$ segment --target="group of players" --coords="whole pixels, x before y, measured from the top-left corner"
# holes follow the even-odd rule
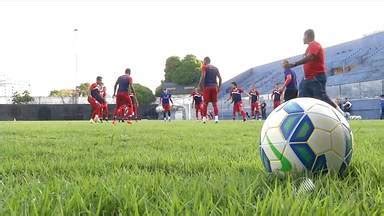
[[[129,124],[131,124],[133,120],[137,120],[138,116],[138,111],[139,103],[137,99],[131,76],[131,71],[128,67],[125,71],[125,74],[119,76],[115,84],[113,94],[113,98],[116,98],[116,106],[113,115],[113,125],[118,121],[125,121]],[[91,84],[89,89],[88,100],[92,109],[90,123],[96,123],[104,121],[108,121],[109,112],[108,109],[108,104],[106,100],[106,88],[103,84],[102,77],[98,76],[95,83]]]
[[[315,39],[315,35],[313,29],[308,29],[304,34],[303,42],[308,45],[304,57],[295,63],[291,63],[287,60],[283,61],[284,75],[285,79],[284,84],[280,87],[277,83],[272,93],[273,109],[281,104],[281,95],[284,95],[284,101],[299,97],[312,97],[326,102],[344,114],[342,110],[326,95],[325,51]],[[197,119],[199,118],[198,114],[200,113],[203,123],[206,123],[207,119],[213,119],[218,124],[218,96],[222,83],[222,79],[218,68],[211,64],[211,58],[205,57],[203,62],[199,84],[192,94]],[[114,90],[114,96],[116,95],[116,108],[114,114],[114,123],[116,119],[130,120],[137,110],[138,102],[135,96],[135,91],[133,87],[129,68],[124,74],[117,79]],[[101,116],[106,105],[105,96],[105,87],[103,91],[101,77],[98,77],[96,83],[92,84],[90,90],[90,95],[88,99],[92,107],[92,120]],[[244,90],[239,87],[236,82],[232,82],[232,86],[230,90],[230,95],[227,101],[231,100],[233,104],[233,120],[238,112],[241,116],[246,122],[246,113],[243,109],[242,97],[241,96]],[[260,117],[260,110],[265,108],[265,103],[260,105],[259,100],[260,95],[255,86],[246,94],[250,97],[252,119]],[[165,88],[160,96],[160,103],[162,103],[164,119],[170,121],[171,117],[171,107],[170,103],[173,103],[170,93]],[[290,69],[303,64],[304,73],[304,77],[298,87],[295,72]],[[213,113],[208,116],[208,106],[210,102],[213,107]],[[119,86],[118,90],[116,94],[116,87]]]

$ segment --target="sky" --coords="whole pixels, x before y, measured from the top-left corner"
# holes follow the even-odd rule
[[[131,68],[133,80],[154,90],[164,77],[165,58],[176,55],[182,57],[188,54],[194,54],[200,59],[210,55],[213,64],[218,67],[225,81],[250,68],[295,55],[302,54],[306,47],[302,42],[303,32],[310,27],[315,30],[317,40],[325,47],[363,37],[365,35],[384,30],[384,3],[379,1],[278,1],[216,0],[178,1],[174,0],[162,1],[85,0],[81,1],[70,0],[65,2],[44,0],[40,1],[0,0],[0,74],[13,80],[28,81],[31,85],[32,96],[47,96],[52,89],[73,88],[81,82],[93,82],[98,75],[103,76],[105,85],[111,90],[117,77],[122,74],[127,67]]]

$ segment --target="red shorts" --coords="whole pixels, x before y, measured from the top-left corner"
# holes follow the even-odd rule
[[[218,94],[218,89],[215,85],[215,87],[205,87],[203,93],[204,100],[206,103],[211,102],[215,102],[213,103],[217,102]]]
[[[273,107],[274,109],[278,107],[281,103],[280,101],[274,101],[273,103]]]
[[[199,104],[195,104],[195,109],[201,111],[203,110],[203,103],[202,102]]]
[[[162,106],[164,110],[164,112],[167,112],[171,110],[171,108],[170,104],[163,104]]]
[[[101,108],[101,104],[94,98],[90,96],[88,96],[88,101],[90,104],[92,108],[92,109],[96,109]]]
[[[243,110],[243,106],[242,101],[240,101],[235,103],[234,102],[233,109],[233,113],[240,112],[244,111]]]
[[[116,96],[116,107],[119,108],[120,106],[125,105],[129,107],[132,106],[132,102],[128,92],[118,92]]]
[[[254,111],[259,112],[259,102],[256,101],[256,102],[251,103],[251,110]]]

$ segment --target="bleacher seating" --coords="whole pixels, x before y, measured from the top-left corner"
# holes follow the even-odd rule
[[[363,37],[363,38],[326,48],[326,59],[328,79],[328,85],[331,86],[340,85],[348,83],[355,83],[376,80],[384,80],[384,32],[380,32],[375,34]],[[262,93],[265,94],[271,92],[276,82],[277,83],[282,83],[284,78],[281,64],[282,60],[278,61],[252,68],[234,77],[223,84],[223,88],[227,91],[222,91],[220,96],[223,97],[228,91],[231,82],[235,81],[245,89],[249,89],[254,83]],[[303,76],[303,71],[301,67],[294,68],[299,82]],[[290,58],[288,58],[292,61],[299,59],[302,55],[298,55]]]

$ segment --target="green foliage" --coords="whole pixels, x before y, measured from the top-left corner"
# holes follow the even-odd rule
[[[90,87],[90,84],[88,83],[81,83],[77,88],[79,96],[83,97],[88,96],[88,92]]]
[[[81,83],[80,85],[75,88],[77,89],[66,89],[54,90],[50,91],[49,96],[54,97],[73,97],[77,96],[84,97],[88,96],[88,93],[90,85],[89,83]]]
[[[345,176],[321,175],[311,177],[315,185],[315,191],[298,196],[294,195],[292,184],[295,180],[295,176],[278,177],[265,172],[260,159],[258,144],[261,122],[243,122],[223,121],[218,124],[209,123],[205,125],[190,121],[175,121],[168,124],[158,121],[143,121],[133,125],[119,124],[115,125],[107,124],[91,125],[87,122],[70,122],[0,122],[1,139],[0,152],[1,156],[0,215],[383,215],[384,170],[382,141],[384,140],[384,121],[351,121],[355,140],[353,158]]]
[[[200,61],[193,55],[186,55],[181,61],[180,58],[176,56],[169,57],[166,61],[165,74],[165,81],[170,82],[172,82],[181,85],[193,85],[197,83],[199,79],[201,70],[201,61]]]
[[[14,93],[12,96],[12,103],[15,104],[27,104],[34,101],[34,99],[31,95],[30,97],[30,92],[26,90],[21,93],[15,92]]]
[[[136,83],[132,85],[133,86],[135,90],[137,99],[138,99],[140,105],[148,105],[155,101],[156,98],[155,97],[153,94],[153,93],[149,88]]]
[[[75,92],[75,90],[71,89],[62,89],[60,90],[54,90],[50,91],[50,92],[49,96],[56,97],[70,97],[74,96]]]

